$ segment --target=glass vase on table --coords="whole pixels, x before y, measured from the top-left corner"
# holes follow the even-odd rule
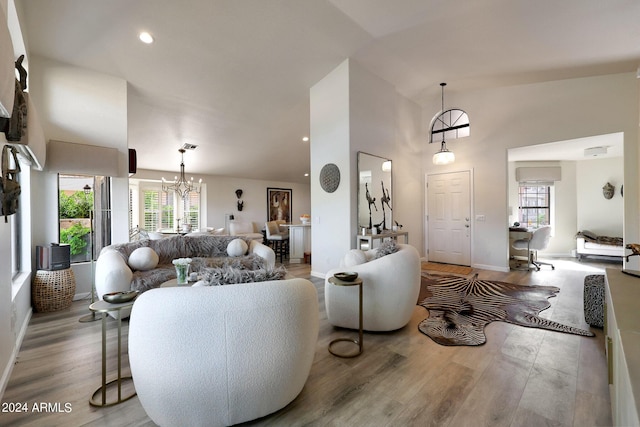
[[[174,264],[176,271],[176,280],[178,285],[184,285],[188,284],[189,273],[190,265],[192,260],[189,258],[178,258],[180,259],[175,259],[171,262]]]

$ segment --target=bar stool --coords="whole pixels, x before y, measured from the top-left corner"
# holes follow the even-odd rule
[[[265,227],[267,243],[272,246],[276,255],[280,257],[280,263],[282,263],[284,255],[288,254],[289,240],[289,233],[281,233],[279,225],[276,221],[270,221],[265,223]]]

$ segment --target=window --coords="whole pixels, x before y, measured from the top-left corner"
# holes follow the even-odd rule
[[[520,183],[519,188],[519,221],[521,225],[530,228],[537,228],[541,226],[551,224],[551,186],[547,185],[540,185],[532,183]]]
[[[15,277],[21,271],[22,263],[22,258],[21,253],[22,249],[21,228],[21,209],[17,209],[19,210],[14,215],[10,216],[11,228],[11,241],[12,277]]]
[[[142,194],[144,203],[143,206],[143,228],[148,231],[156,231],[162,229],[170,229],[174,228],[174,194],[163,192],[157,189],[143,189]]]
[[[184,219],[185,223],[190,225],[194,229],[199,228],[200,204],[200,194],[196,192],[190,192],[187,197],[184,201]]]
[[[59,190],[59,243],[70,244],[71,262],[85,262],[95,258],[102,248],[111,244],[110,178],[98,176],[72,175],[59,174],[58,180]]]
[[[130,201],[131,229],[139,228],[148,231],[172,231],[188,223],[193,230],[200,228],[202,215],[206,215],[202,208],[203,199],[200,193],[192,192],[184,199],[175,193],[162,191],[160,182],[155,181],[130,179]]]
[[[21,187],[21,193],[19,197],[19,207],[16,213],[8,217],[10,223],[11,237],[11,273],[14,278],[21,272],[23,262],[22,258],[23,246],[23,239],[22,241],[23,232],[22,228],[23,222],[23,212],[26,207],[25,203],[25,198],[29,198],[25,194],[30,184],[23,182],[28,176],[28,174],[24,172],[27,167],[20,157],[19,161],[21,170],[17,175],[17,179]],[[14,168],[13,163],[9,167]]]

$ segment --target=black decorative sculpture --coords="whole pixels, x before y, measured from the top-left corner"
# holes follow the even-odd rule
[[[244,191],[241,189],[237,189],[235,192],[236,195],[238,199],[237,203],[237,207],[238,211],[242,211],[243,209],[244,202],[241,200],[240,200]]]
[[[372,213],[371,206],[373,205],[377,213],[378,210],[375,204],[376,198],[372,198],[368,188],[368,183],[365,183],[366,194],[366,198],[368,203],[369,215],[369,224],[368,228],[371,229],[373,228],[372,219]]]
[[[383,212],[383,218],[381,223],[382,225],[382,229],[385,230],[387,229],[386,224],[386,217],[385,204],[389,209],[392,212],[392,208],[389,203],[391,200],[391,196],[390,198],[389,192],[384,186],[384,181],[381,181],[382,193],[383,194],[381,198],[381,204]]]

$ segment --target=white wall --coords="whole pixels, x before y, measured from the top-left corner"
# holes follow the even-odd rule
[[[422,154],[426,140],[424,128],[422,121],[422,109],[415,103],[396,93],[395,144],[395,149],[393,157],[393,193],[394,221],[398,221],[403,226],[402,231],[409,232],[409,243],[417,249],[420,254],[424,255],[424,208],[423,198],[424,192],[422,165]]]
[[[225,227],[225,214],[233,214],[238,219],[253,222],[255,231],[260,232],[267,220],[267,187],[292,189],[292,222],[298,222],[301,214],[311,214],[310,189],[308,184],[292,183],[277,181],[268,181],[210,175],[202,175],[195,178],[202,178],[206,189],[206,217],[204,226],[219,228]],[[142,170],[138,169],[133,179],[159,180],[163,177],[173,179],[176,171],[164,171]],[[235,193],[236,189],[243,189],[242,199],[244,203],[242,212],[237,210],[237,198]]]
[[[12,290],[11,281],[11,268],[10,264],[11,256],[11,230],[9,224],[5,224],[3,218],[0,222],[0,261],[1,265],[0,272],[0,341],[2,344],[0,347],[0,357],[2,372],[0,385],[4,386],[8,380],[11,369],[9,362],[12,358],[15,347],[15,338],[11,320],[12,306],[12,301],[11,294]],[[1,393],[4,387],[0,387]]]
[[[40,115],[43,129],[47,140],[55,140],[114,148],[118,150],[118,177],[112,177],[112,243],[129,241],[128,214],[128,154],[127,131],[127,84],[124,80],[89,70],[71,66],[36,55],[31,57],[30,82],[30,93]],[[66,171],[49,171],[45,163],[44,172],[34,172],[33,223],[33,252],[36,246],[58,241],[58,228],[57,173]],[[77,295],[89,295],[91,288],[91,263],[73,264]],[[96,130],[97,136],[88,137]]]
[[[311,89],[311,196],[313,213],[312,242],[312,274],[322,277],[330,269],[338,266],[343,255],[350,249],[355,247],[355,237],[358,231],[357,210],[358,179],[357,174],[357,152],[361,151],[393,160],[393,218],[404,225],[403,231],[409,231],[410,243],[420,251],[422,247],[422,223],[421,184],[420,145],[421,113],[417,105],[398,94],[392,85],[368,71],[353,60],[346,60]],[[318,179],[321,168],[328,163],[335,163],[341,170],[341,184],[335,193],[327,193],[320,187]]]
[[[357,215],[355,201],[351,199],[353,192],[352,185],[357,187],[357,183],[352,183],[352,176],[357,160],[351,153],[350,143],[349,102],[349,61],[345,61],[310,89],[310,139],[311,175],[312,237],[312,274],[321,276],[332,267],[338,265],[340,256],[350,249],[352,240],[351,231],[352,223],[358,219],[351,217]],[[340,184],[334,193],[327,193],[320,187],[319,178],[321,168],[328,163],[336,164],[340,171]]]
[[[624,131],[625,173],[625,228],[624,232],[626,241],[639,241],[640,227],[638,215],[639,186],[638,179],[638,83],[634,72],[621,74],[497,88],[460,94],[450,89],[447,94],[447,107],[461,108],[469,114],[471,125],[471,137],[451,141],[446,145],[456,154],[456,163],[445,166],[434,166],[430,158],[439,147],[427,147],[422,162],[426,173],[448,172],[474,169],[474,215],[485,215],[486,221],[472,223],[475,244],[472,250],[472,262],[475,267],[508,271],[508,199],[507,148],[525,146]],[[429,122],[439,108],[435,105],[428,114],[425,108],[425,122]]]
[[[623,198],[619,191],[624,182],[623,165],[623,158],[612,158],[610,159],[595,159],[578,162],[577,169],[577,225],[580,230],[589,230],[599,235],[618,237],[623,236]],[[602,187],[608,182],[615,186],[615,195],[610,199],[604,199]]]

